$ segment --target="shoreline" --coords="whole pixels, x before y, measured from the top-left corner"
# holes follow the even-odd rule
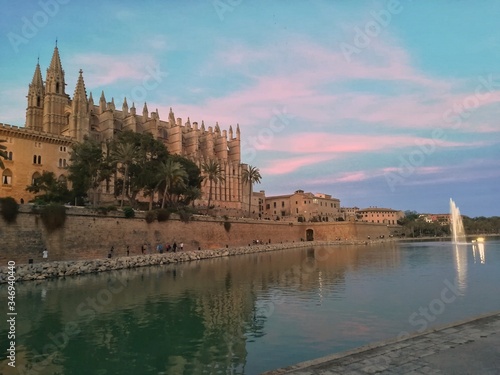
[[[213,249],[171,252],[160,254],[151,254],[122,256],[111,258],[104,258],[91,260],[57,261],[15,265],[16,282],[27,281],[36,281],[78,275],[88,274],[116,270],[151,266],[185,262],[231,256],[274,251],[296,248],[319,246],[352,245],[367,245],[399,241],[396,238],[371,240],[312,241],[272,244],[266,244]],[[0,267],[0,285],[7,282],[8,266]]]
[[[496,348],[500,342],[498,334],[500,330],[500,311],[482,314],[430,328],[420,333],[416,332],[403,338],[396,337],[368,344],[349,350],[340,352],[277,369],[266,371],[259,375],[313,375],[321,373],[335,374],[348,373],[354,375],[362,375],[386,372],[392,374],[410,373],[421,374],[462,374],[481,373],[487,370],[497,369],[500,362],[492,353],[491,347]]]

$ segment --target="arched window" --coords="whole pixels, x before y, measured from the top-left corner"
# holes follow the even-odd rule
[[[33,164],[36,164],[37,160],[37,156],[35,154],[33,157]]]
[[[41,157],[42,156],[38,155],[38,164],[41,164]]]
[[[32,185],[35,184],[35,180],[41,177],[40,173],[36,172],[32,175]]]
[[[67,166],[67,162],[66,159],[63,159],[63,167],[66,167]]]
[[[40,96],[37,96],[37,107],[40,107],[41,103],[41,99]]]
[[[8,153],[8,158],[9,160],[13,160],[13,152],[12,151]]]
[[[60,86],[58,81],[56,84],[56,93],[59,93],[59,88]]]
[[[12,185],[12,173],[9,169],[5,169],[2,174],[2,184],[5,185]]]
[[[62,159],[59,159],[59,167],[62,167]]]

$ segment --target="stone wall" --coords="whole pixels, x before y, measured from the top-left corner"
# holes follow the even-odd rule
[[[306,230],[313,230],[313,239],[319,241],[354,240],[365,240],[369,236],[373,239],[381,235],[388,236],[390,228],[385,225],[347,222],[326,223],[295,223],[260,220],[229,219],[230,227],[228,231],[223,218],[218,219],[196,215],[193,220],[186,223],[174,218],[164,222],[146,223],[143,214],[138,213],[136,218],[126,219],[121,212],[98,215],[86,209],[69,209],[64,227],[51,233],[46,231],[38,214],[32,213],[28,205],[24,205],[14,224],[8,224],[0,217],[0,236],[2,243],[0,254],[0,266],[6,265],[10,259],[18,264],[26,264],[31,258],[35,264],[42,262],[42,251],[47,248],[50,261],[67,261],[106,258],[112,246],[114,247],[113,256],[124,256],[128,245],[131,256],[140,255],[142,245],[147,244],[153,254],[157,244],[176,243],[183,242],[185,251],[243,246],[251,245],[256,240],[271,244],[300,242],[306,239]]]

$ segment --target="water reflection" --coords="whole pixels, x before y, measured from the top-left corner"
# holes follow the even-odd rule
[[[485,244],[482,242],[476,242],[472,244],[472,246],[474,259],[474,263],[476,263],[480,262],[481,264],[485,264]]]
[[[488,291],[488,282],[499,282],[492,275],[475,290],[474,271],[479,268],[487,275],[486,267],[470,267],[467,275],[467,246],[446,244],[409,244],[404,247],[392,242],[379,245],[322,247],[281,251],[156,267],[140,268],[33,283],[18,283],[17,357],[19,369],[44,361],[36,374],[170,374],[254,374],[396,335],[402,330],[408,330],[408,316],[421,306],[427,306],[435,297],[436,287],[442,288],[443,278],[451,279],[456,275],[459,292],[478,298]],[[498,247],[489,242],[489,265],[498,257]],[[473,251],[479,262],[484,262],[484,247],[477,244]],[[465,311],[458,300],[445,312]],[[0,373],[8,374],[5,356],[0,358]],[[0,335],[5,338],[7,334],[2,325]],[[485,304],[495,304],[490,297]],[[4,286],[0,286],[0,293],[5,293]],[[471,306],[485,306],[475,302]]]
[[[467,249],[468,245],[463,243],[454,243],[454,257],[456,273],[456,276],[458,288],[461,293],[465,293],[467,286]]]

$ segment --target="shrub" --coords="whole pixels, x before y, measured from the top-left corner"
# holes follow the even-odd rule
[[[147,223],[152,223],[155,219],[156,221],[157,215],[155,211],[148,211],[145,216],[145,219]]]
[[[123,210],[125,217],[126,218],[131,218],[135,217],[135,212],[133,208],[131,207],[124,207]]]
[[[227,221],[225,221],[224,224],[224,229],[227,231],[225,232],[229,232],[231,228],[231,222]]]
[[[191,220],[192,214],[190,210],[186,208],[182,208],[178,210],[178,213],[181,221],[185,222],[189,222]]]
[[[160,222],[167,221],[170,217],[170,211],[169,211],[166,209],[160,209],[156,211],[156,214],[158,222]]]
[[[7,223],[11,223],[15,222],[19,211],[19,206],[13,197],[7,197],[0,200],[1,202],[1,214],[3,218]]]
[[[41,208],[40,210],[42,222],[48,232],[52,232],[59,228],[63,227],[66,219],[66,210],[64,206],[59,204],[50,204]]]

